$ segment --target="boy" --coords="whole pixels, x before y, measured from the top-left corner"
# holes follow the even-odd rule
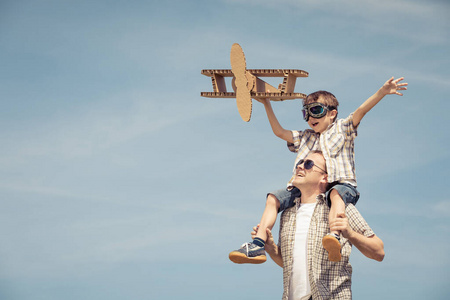
[[[356,110],[345,119],[337,119],[337,108],[339,104],[333,94],[325,91],[320,91],[310,94],[303,102],[303,117],[311,128],[304,131],[292,131],[284,129],[279,123],[272,109],[269,99],[262,100],[272,129],[275,135],[287,142],[290,150],[297,153],[294,168],[294,175],[297,164],[304,163],[304,159],[311,150],[321,150],[326,158],[327,170],[313,169],[328,174],[329,187],[326,196],[330,206],[329,221],[330,225],[335,219],[337,215],[345,213],[345,203],[351,203],[356,204],[360,195],[356,189],[356,182],[354,158],[354,139],[357,134],[357,128],[362,118],[385,96],[390,94],[403,95],[399,90],[406,90],[407,83],[399,83],[404,77],[396,79],[392,77],[374,94],[370,97]],[[266,206],[261,219],[258,232],[252,242],[244,244],[241,248],[230,253],[228,258],[236,263],[262,263],[266,261],[264,246],[267,239],[266,228],[272,229],[276,221],[277,213],[282,211],[294,205],[294,199],[300,196],[300,191],[292,185],[293,177],[288,183],[288,187],[268,194],[266,200]],[[329,261],[341,261],[340,231],[332,231],[322,239],[323,247],[328,251]],[[316,166],[305,165],[306,170]]]

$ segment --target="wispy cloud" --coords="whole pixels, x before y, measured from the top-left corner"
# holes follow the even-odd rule
[[[431,205],[431,208],[432,212],[435,216],[450,217],[450,200],[443,200]]]
[[[358,22],[360,29],[366,33],[368,32],[390,36],[395,36],[401,39],[408,39],[416,42],[430,44],[439,44],[448,43],[447,35],[450,25],[448,18],[448,14],[450,11],[450,7],[447,3],[422,2],[404,1],[406,0],[394,1],[385,0],[377,1],[360,1],[352,0],[336,1],[328,0],[324,1],[296,0],[283,0],[275,2],[268,0],[224,0],[231,3],[239,3],[243,5],[258,6],[265,6],[273,10],[282,10],[285,14],[300,13],[313,15],[329,13],[339,16],[339,20],[332,18],[335,25],[337,21],[342,24]],[[383,19],[383,26],[380,26],[379,19]],[[412,24],[418,24],[418,27],[410,28]],[[416,22],[411,22],[411,20],[416,20]],[[404,26],[408,23],[410,26]]]

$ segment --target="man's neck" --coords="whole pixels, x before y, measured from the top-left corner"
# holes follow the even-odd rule
[[[316,190],[315,191],[307,192],[309,191],[303,192],[302,190],[300,201],[302,203],[315,203],[317,200],[317,196],[322,193],[321,192]]]

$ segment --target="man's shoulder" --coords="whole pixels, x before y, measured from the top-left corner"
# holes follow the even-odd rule
[[[353,219],[362,218],[362,216],[359,211],[354,204],[350,203],[346,205],[345,213],[349,219]]]

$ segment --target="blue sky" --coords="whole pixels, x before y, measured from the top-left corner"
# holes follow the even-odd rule
[[[248,124],[241,120],[233,99],[202,99],[199,92],[212,90],[210,79],[200,74],[201,69],[228,68],[231,44],[238,42],[245,51],[248,68],[285,68],[306,70],[311,76],[297,80],[296,91],[307,94],[323,88],[335,94],[340,102],[340,116],[347,116],[392,76],[404,76],[409,85],[404,97],[388,96],[362,120],[356,144],[357,177],[361,197],[357,207],[385,245],[386,257],[382,263],[371,261],[354,249],[351,259],[354,268],[353,287],[354,299],[449,299],[450,199],[447,192],[449,163],[450,22],[450,5],[445,1],[382,0],[376,1],[237,0],[189,1],[4,1],[0,2],[0,236],[0,299],[16,300],[65,299],[281,299],[282,271],[272,261],[256,266],[235,265],[228,261],[228,253],[250,239],[250,228],[257,223],[264,208],[265,194],[286,185],[295,157],[271,131],[262,106],[254,101],[252,119]],[[274,109],[282,125],[288,129],[304,129],[308,125],[301,119],[300,100],[274,103]]]

